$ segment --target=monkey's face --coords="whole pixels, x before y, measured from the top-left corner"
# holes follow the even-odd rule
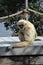
[[[18,28],[21,30],[23,30],[25,26],[25,25],[27,22],[26,21],[22,19],[23,20],[19,20],[17,23]]]
[[[17,23],[17,25],[20,31],[21,30],[25,27],[24,26],[23,21],[19,20]]]
[[[19,24],[18,27],[18,28],[22,30],[24,27],[24,25],[23,24]]]

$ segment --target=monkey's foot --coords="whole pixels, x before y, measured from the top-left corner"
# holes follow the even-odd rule
[[[13,49],[15,47],[12,46],[10,46],[6,48],[6,52],[7,52]]]

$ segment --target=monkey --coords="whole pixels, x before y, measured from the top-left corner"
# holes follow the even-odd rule
[[[31,22],[24,19],[22,19],[18,21],[17,24],[17,25],[19,29],[19,35],[18,36],[21,42],[14,44],[11,45],[11,48],[21,47],[24,46],[28,46],[34,41],[37,36],[37,34],[36,30],[34,26]]]

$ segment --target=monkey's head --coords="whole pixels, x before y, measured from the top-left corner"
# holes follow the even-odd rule
[[[17,22],[17,27],[18,25],[19,29],[24,29],[24,27],[26,24],[27,23],[26,20],[22,19]]]

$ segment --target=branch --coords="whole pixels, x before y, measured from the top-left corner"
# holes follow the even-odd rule
[[[36,13],[43,16],[43,13],[38,12],[29,8],[28,7],[28,11],[30,11],[34,13]]]
[[[29,8],[27,9],[29,10],[25,9],[21,11],[16,12],[16,13],[9,15],[9,17],[11,17],[15,16],[19,14],[22,14],[23,12],[26,13],[29,11],[34,12],[32,13],[36,13],[43,16],[43,13],[38,12]],[[8,18],[8,16],[2,16],[4,17],[0,17],[0,20]]]

